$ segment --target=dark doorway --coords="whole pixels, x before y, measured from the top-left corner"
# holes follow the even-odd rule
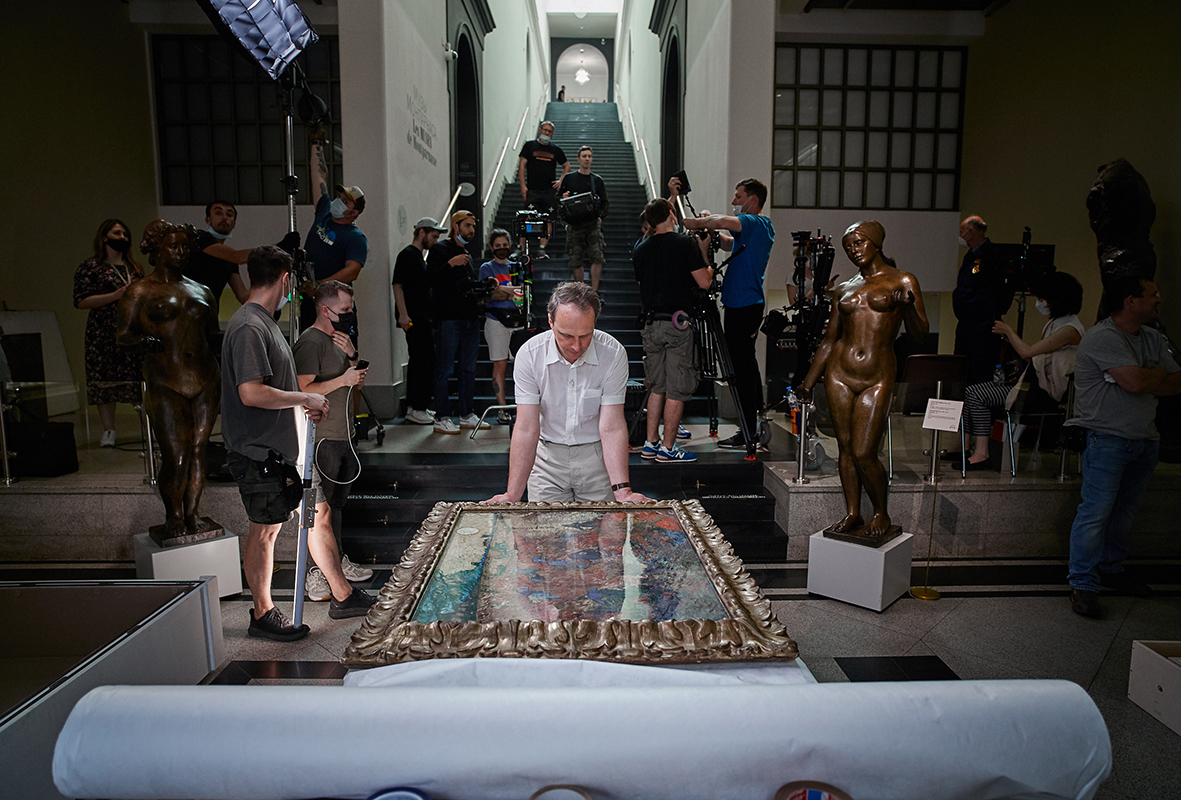
[[[658,185],[654,190],[659,194],[667,194],[666,185],[669,177],[683,168],[683,97],[681,73],[681,62],[678,39],[674,36],[669,39],[666,55],[663,82],[663,97],[661,127],[661,172],[657,179]]]
[[[467,197],[459,196],[454,210],[467,209],[478,214],[480,201],[482,196],[480,134],[482,130],[480,100],[476,60],[470,40],[467,35],[460,35],[456,50],[458,55],[455,65],[455,81],[452,137],[455,144],[454,158],[452,166],[453,188],[464,182],[471,183],[476,189],[475,193]],[[442,221],[445,226],[449,221]]]

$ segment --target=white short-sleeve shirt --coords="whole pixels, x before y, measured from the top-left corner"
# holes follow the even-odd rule
[[[587,444],[599,441],[599,412],[602,405],[622,405],[625,401],[628,364],[625,348],[613,337],[601,330],[594,330],[592,340],[585,353],[572,364],[560,354],[553,332],[546,332],[532,338],[517,351],[513,375],[515,400],[519,405],[540,405],[540,437],[547,442],[565,445]]]

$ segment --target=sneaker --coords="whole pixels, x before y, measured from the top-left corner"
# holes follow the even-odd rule
[[[116,432],[112,428],[103,432],[100,439],[100,447],[114,447],[116,442]]]
[[[720,439],[717,443],[718,449],[739,450],[745,450],[746,446],[745,439],[740,431],[725,439]]]
[[[255,618],[254,609],[250,608],[250,621],[248,629],[248,635],[256,637],[285,642],[298,640],[306,636],[310,629],[305,623],[297,626],[276,607],[273,607],[260,618]]]
[[[641,451],[641,457],[645,459],[656,459],[661,444],[658,442],[645,442]]]
[[[691,438],[691,434],[689,430],[684,427],[683,425],[679,425],[677,433],[675,438],[682,439],[687,439]]]
[[[373,575],[373,570],[361,567],[351,562],[347,555],[342,555],[341,564],[342,571],[347,580],[353,582],[365,581],[371,579]]]
[[[460,427],[467,429],[479,429],[483,430],[490,429],[491,425],[485,421],[481,421],[480,417],[472,413],[460,418]]]
[[[508,425],[512,423],[512,415],[506,410],[500,410],[497,414],[497,422],[502,425]]]
[[[539,246],[539,247],[535,256],[535,259],[539,260],[548,259],[549,257],[544,246]]]
[[[447,417],[437,418],[433,421],[434,432],[446,434],[458,434],[460,430],[453,420]]]
[[[1073,612],[1082,616],[1093,618],[1100,618],[1102,614],[1098,599],[1098,593],[1093,591],[1082,590],[1074,589],[1070,595]]]
[[[659,463],[680,462],[685,463],[692,462],[697,460],[697,455],[680,447],[675,441],[671,450],[660,447],[655,459]]]
[[[329,612],[330,619],[344,619],[365,616],[377,600],[375,596],[370,595],[355,586],[348,597],[341,601],[331,598]]]
[[[331,599],[331,591],[326,578],[318,567],[312,567],[306,574],[304,590],[306,599],[315,602],[322,602]]]
[[[405,420],[414,424],[427,425],[433,424],[434,419],[427,411],[410,408],[406,413]]]

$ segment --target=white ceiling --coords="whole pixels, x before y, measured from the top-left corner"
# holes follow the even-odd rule
[[[547,12],[549,31],[551,37],[567,37],[578,38],[582,37],[603,38],[614,38],[617,24],[617,14],[613,12],[587,12],[581,20],[575,13],[553,12]]]

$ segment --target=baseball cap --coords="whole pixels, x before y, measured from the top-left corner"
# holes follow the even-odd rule
[[[414,228],[415,231],[422,229],[427,228],[442,232],[444,232],[448,229],[439,224],[438,221],[433,218],[428,216],[424,216],[415,223]]]
[[[345,194],[355,203],[365,196],[360,187],[354,186],[346,187],[340,184],[337,184],[334,189],[336,194]]]
[[[475,220],[475,215],[471,211],[465,210],[460,210],[453,214],[450,219],[451,225],[454,226],[466,219],[470,219]]]

